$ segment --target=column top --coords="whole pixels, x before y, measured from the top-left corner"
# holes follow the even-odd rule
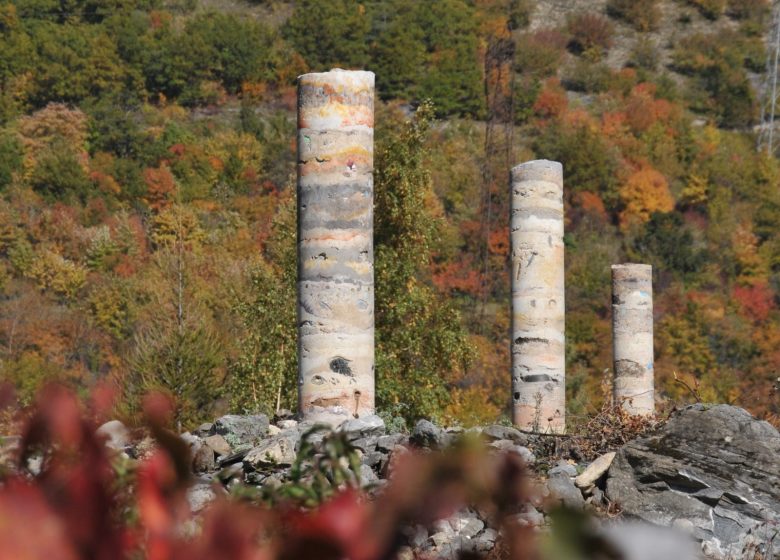
[[[356,70],[346,70],[338,68],[334,68],[326,72],[317,72],[300,75],[297,79],[299,84],[309,83],[324,82],[331,84],[339,83],[346,86],[352,86],[361,85],[365,87],[374,87],[375,81],[375,75],[372,71]]]
[[[652,276],[652,265],[639,263],[622,263],[620,264],[615,264],[611,265],[612,274],[621,273],[633,275]]]
[[[560,162],[542,159],[540,160],[534,160],[522,163],[517,165],[511,169],[511,176],[512,182],[535,180],[546,181],[552,182],[562,186],[563,182],[563,167]]]

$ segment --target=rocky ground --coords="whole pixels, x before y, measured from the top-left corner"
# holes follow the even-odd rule
[[[780,433],[768,423],[756,420],[742,409],[725,405],[696,405],[677,411],[655,431],[587,462],[577,460],[565,437],[530,435],[507,426],[495,425],[465,430],[460,428],[446,429],[421,419],[409,434],[390,431],[378,415],[349,420],[338,430],[357,451],[359,482],[371,495],[380,492],[391,475],[394,458],[415,449],[422,451],[444,449],[463,436],[481,438],[488,453],[515,453],[530,467],[535,490],[529,503],[519,506],[515,521],[542,533],[549,531],[550,513],[563,506],[571,510],[590,512],[594,527],[627,559],[687,558],[754,559],[780,558]],[[181,436],[189,444],[196,481],[189,494],[190,507],[197,514],[219,495],[240,488],[270,489],[289,481],[298,452],[305,444],[313,458],[322,453],[328,432],[312,430],[313,425],[295,420],[291,414],[282,414],[271,420],[265,416],[226,415]],[[429,527],[413,526],[406,529],[407,544],[401,558],[457,558],[460,551],[488,552],[496,545],[500,529],[492,526],[489,517],[476,509],[465,509]],[[135,441],[128,429],[116,420],[99,427],[108,444],[130,460],[142,458],[155,446],[149,438]],[[6,438],[0,449],[0,458],[13,447],[13,438]]]

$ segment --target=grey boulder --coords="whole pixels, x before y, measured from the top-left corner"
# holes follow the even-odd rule
[[[688,526],[709,556],[716,558],[736,558],[747,548],[754,547],[766,558],[780,551],[763,550],[769,541],[763,533],[776,531],[780,518],[780,433],[767,422],[755,420],[746,410],[726,405],[709,406],[697,404],[678,411],[657,433],[631,441],[619,450],[608,472],[606,494],[609,500],[620,505],[625,516],[639,519],[661,526]]]

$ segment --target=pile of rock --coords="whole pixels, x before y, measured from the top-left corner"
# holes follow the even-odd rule
[[[755,420],[744,410],[724,405],[712,406],[696,405],[677,412],[654,434],[638,439],[585,465],[566,457],[545,457],[537,463],[536,456],[549,452],[549,439],[500,425],[464,430],[480,435],[491,452],[518,454],[535,472],[537,498],[519,508],[515,522],[546,532],[549,512],[558,507],[604,513],[599,529],[626,558],[645,558],[665,542],[677,552],[665,558],[695,558],[697,553],[689,546],[695,539],[707,557],[728,559],[747,557],[746,551],[758,554],[750,557],[773,558],[780,549],[780,495],[780,435],[771,425]],[[189,495],[192,511],[198,512],[219,494],[237,483],[255,486],[278,485],[287,480],[303,437],[314,425],[296,421],[291,414],[280,414],[272,421],[264,415],[243,416],[227,415],[181,436],[190,446],[193,471],[198,478]],[[360,482],[372,491],[382,488],[395,455],[408,452],[409,447],[444,449],[465,431],[459,428],[445,429],[421,419],[409,434],[388,432],[380,416],[367,416],[346,422],[339,429],[357,450],[360,460]],[[416,526],[405,528],[407,543],[400,558],[413,558],[421,552],[432,558],[456,558],[461,551],[485,552],[494,548],[499,530],[476,509],[464,509],[430,527]],[[114,421],[99,428],[109,446],[141,458],[152,445],[148,441],[133,445],[125,427]],[[665,532],[666,538],[646,528],[648,524],[675,528],[689,535],[687,542]],[[317,446],[326,433],[318,431],[308,438]],[[646,525],[625,525],[630,519],[640,520]],[[654,545],[638,546],[645,538]],[[620,512],[621,526],[613,519]]]

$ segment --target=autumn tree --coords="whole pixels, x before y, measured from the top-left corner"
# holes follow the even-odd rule
[[[448,389],[471,359],[472,355],[459,314],[450,304],[435,292],[429,283],[427,269],[430,263],[432,246],[437,237],[438,221],[434,213],[435,197],[431,188],[430,175],[425,163],[427,134],[433,108],[425,103],[409,122],[380,132],[381,140],[377,152],[375,182],[376,343],[377,391],[379,407],[389,411],[396,410],[409,420],[421,417],[437,417],[450,399]]]

